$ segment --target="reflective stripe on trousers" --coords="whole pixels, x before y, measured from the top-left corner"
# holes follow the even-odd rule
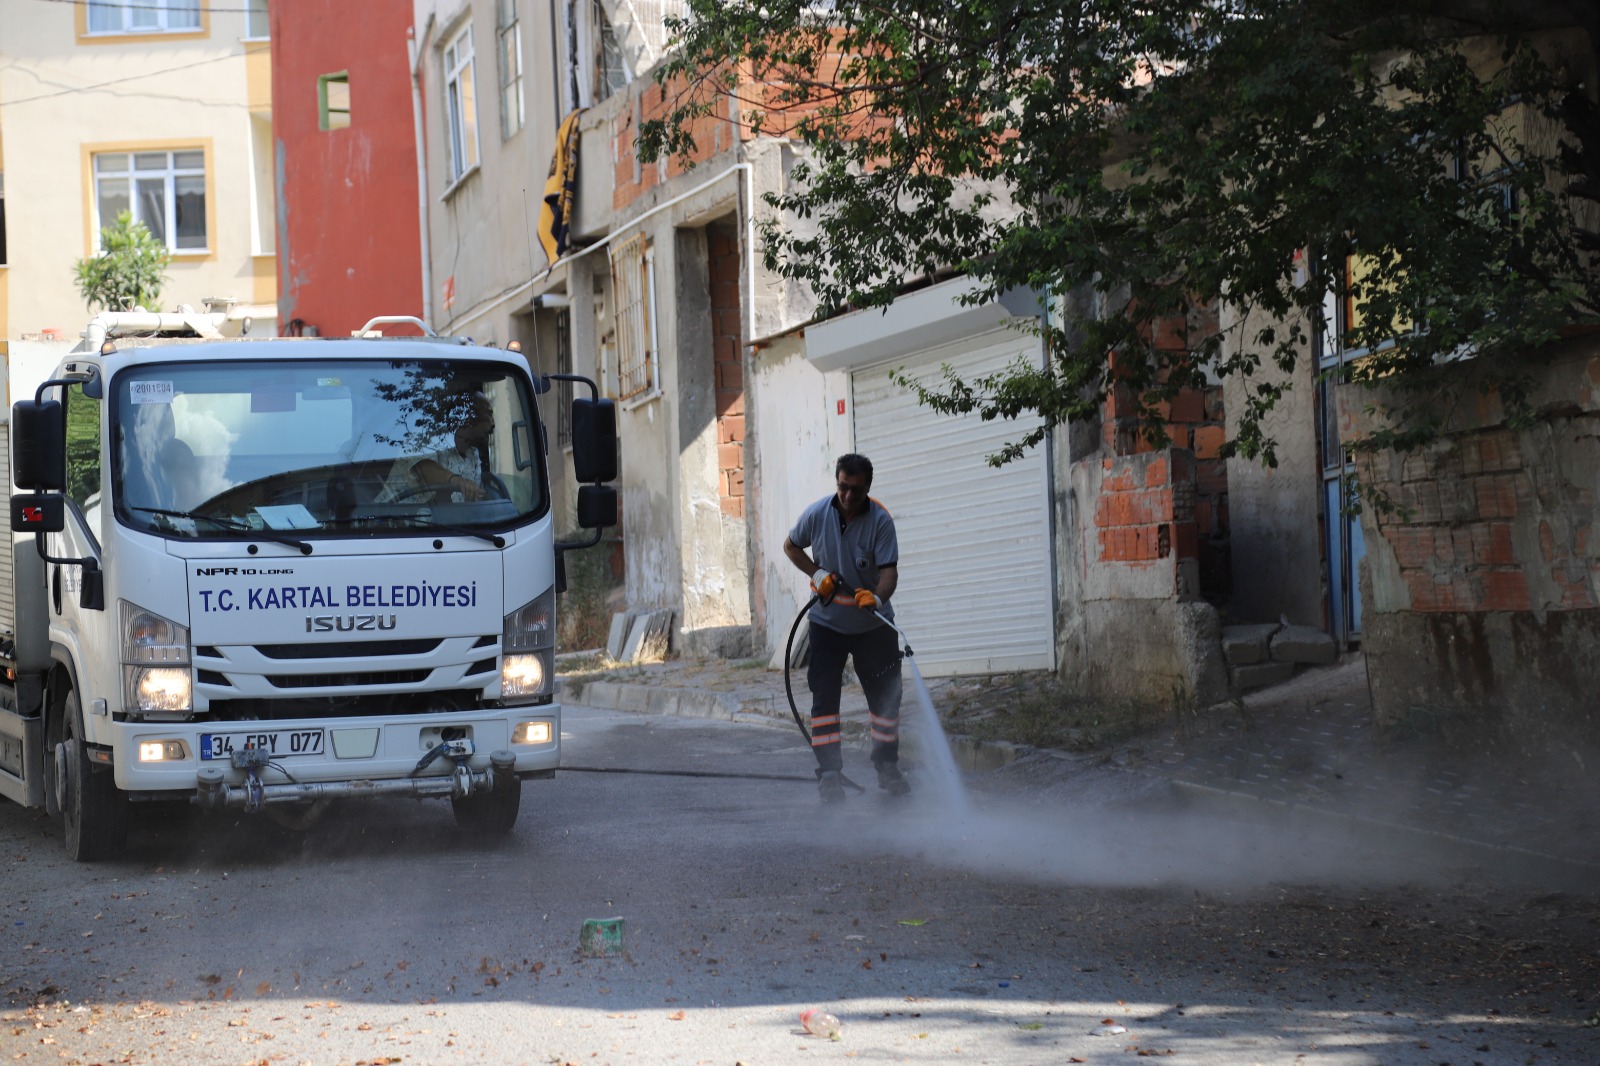
[[[898,727],[902,692],[901,677],[901,656],[896,633],[884,624],[862,634],[843,634],[816,624],[810,627],[810,658],[806,678],[812,695],[811,726],[813,749],[821,770],[837,770],[843,768],[839,711],[843,671],[848,659],[853,666],[868,700],[873,763],[898,761]]]

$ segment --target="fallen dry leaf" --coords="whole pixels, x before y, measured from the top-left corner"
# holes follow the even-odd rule
[[[682,1010],[678,1010],[668,1015],[669,1020],[678,1021],[686,1020],[686,1012]]]

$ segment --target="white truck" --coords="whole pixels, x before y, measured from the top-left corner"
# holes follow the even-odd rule
[[[15,398],[9,428],[13,552],[0,556],[0,667],[0,795],[59,817],[73,859],[111,857],[125,842],[130,803],[166,800],[304,818],[342,797],[449,797],[459,826],[488,834],[509,832],[518,814],[522,779],[553,777],[560,761],[561,715],[554,693],[556,599],[564,550],[592,545],[617,516],[615,411],[583,377],[531,374],[522,354],[431,335],[409,338],[177,340],[194,325],[176,315],[102,315],[34,395]],[[556,542],[545,433],[535,402],[555,378],[589,385],[571,407],[578,526],[594,532],[586,542]]]

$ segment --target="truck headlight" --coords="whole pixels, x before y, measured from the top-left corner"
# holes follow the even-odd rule
[[[513,730],[512,737],[512,744],[539,745],[551,743],[553,734],[551,722],[547,720],[532,720],[518,723]]]
[[[155,741],[140,741],[138,745],[138,758],[141,763],[181,761],[187,759],[187,750],[182,740],[157,740]]]
[[[126,713],[138,716],[189,716],[193,709],[188,631],[186,627],[126,601],[119,601],[121,628],[121,656],[123,680],[123,707]]]
[[[553,693],[555,594],[553,587],[504,618],[502,641],[501,697],[505,703],[524,703],[548,700]]]

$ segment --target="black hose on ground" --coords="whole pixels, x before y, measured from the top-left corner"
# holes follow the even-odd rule
[[[792,689],[791,672],[793,645],[800,624],[810,609],[819,599],[814,592],[809,600],[802,606],[791,627],[785,647],[784,674],[785,691],[792,716],[808,747],[811,745],[812,738],[799,713]],[[851,780],[841,772],[840,777],[844,784],[858,792],[865,793],[865,789]]]

